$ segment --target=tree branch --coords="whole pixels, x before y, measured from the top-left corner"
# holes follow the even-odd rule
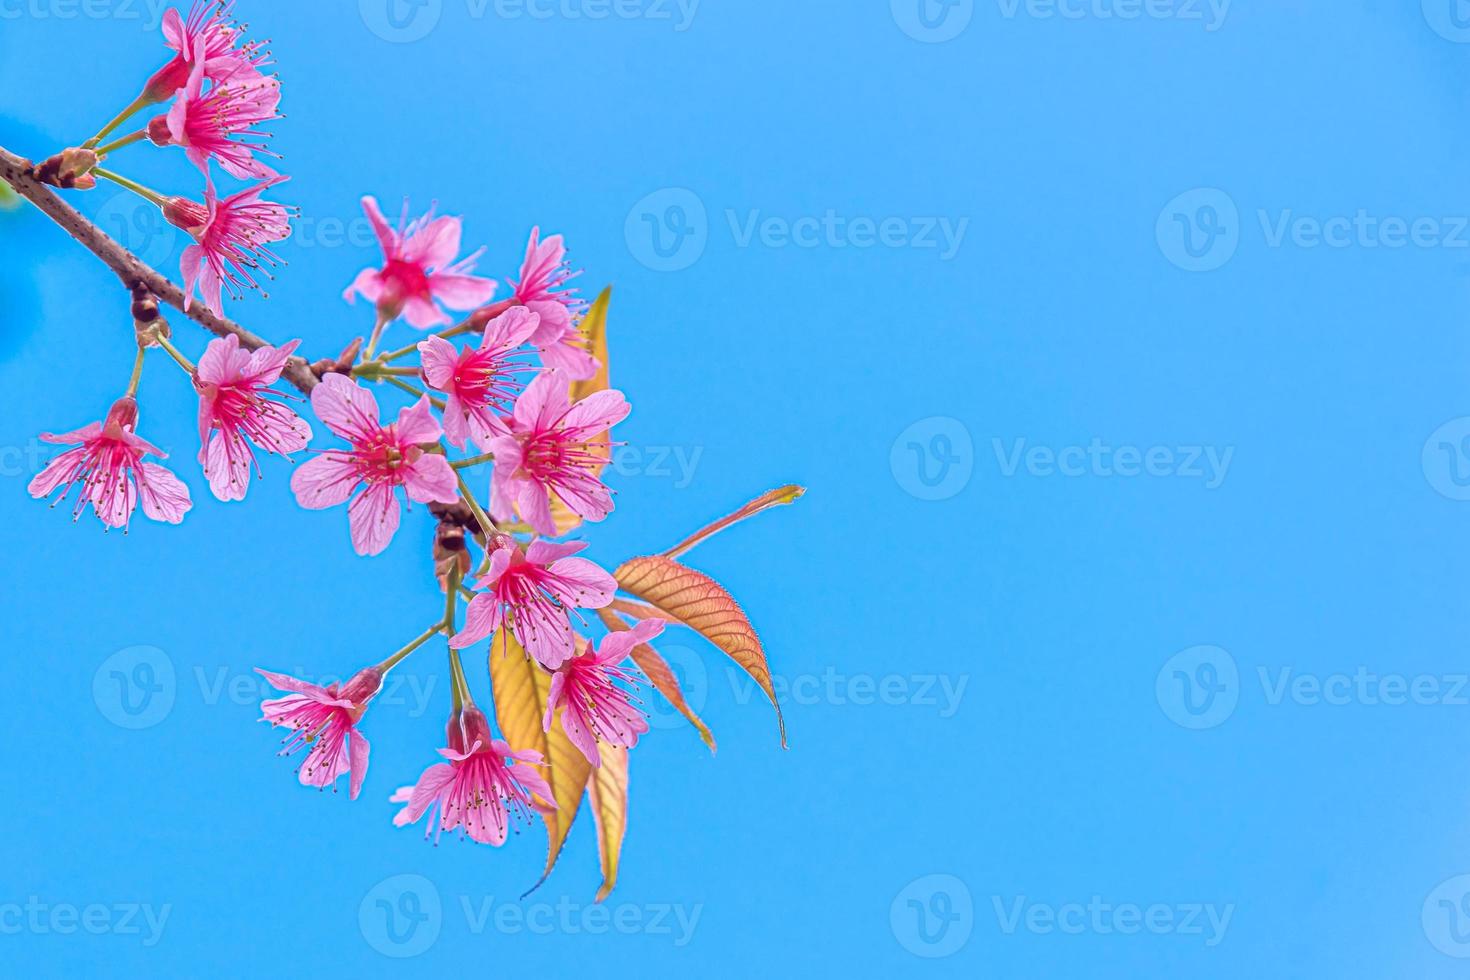
[[[32,162],[0,147],[0,177],[21,196],[32,203],[108,266],[130,290],[139,284],[201,326],[218,336],[236,335],[242,347],[253,351],[272,344],[236,323],[213,313],[201,302],[193,302],[186,311],[183,291],[170,280],[147,265],[69,205],[50,189],[34,179]],[[288,362],[282,376],[303,393],[309,394],[319,380],[305,359],[294,355]]]

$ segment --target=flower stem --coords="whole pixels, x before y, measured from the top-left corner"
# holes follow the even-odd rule
[[[384,380],[398,387],[408,393],[420,397],[429,397],[429,402],[442,411],[446,408],[443,400],[432,396],[427,396],[426,392],[393,376],[385,376],[380,380]]]
[[[379,360],[383,362],[390,362],[412,354],[419,350],[416,343],[383,355]],[[436,333],[431,336],[447,339],[469,332],[471,328],[467,323],[459,325]]]
[[[196,366],[186,357],[165,337],[158,335],[155,340],[172,358],[182,368],[192,376],[195,372]]]
[[[93,137],[83,144],[84,148],[90,149],[95,147],[109,134],[135,113],[148,105],[152,104],[152,100],[145,95],[141,95],[126,107]]]
[[[407,645],[377,666],[380,671],[386,674],[405,658],[444,629],[443,621],[437,623]]]
[[[484,463],[493,461],[495,458],[495,453],[486,453],[458,461],[451,461],[451,466],[457,470],[470,468]]]
[[[142,140],[148,136],[146,130],[140,130],[110,142],[104,146],[98,147],[95,151],[100,158],[111,152]]]
[[[372,360],[378,344],[385,328],[392,319],[379,313],[367,345],[362,354],[361,361],[367,362]]]
[[[155,191],[104,168],[96,167],[92,171],[95,175],[111,181],[139,195],[162,209],[168,200]]]
[[[460,473],[456,469],[455,474],[460,494],[480,525],[487,544],[491,532],[496,530],[496,526],[477,501]],[[485,557],[488,563],[489,553],[487,548]]]
[[[453,635],[456,631],[456,617],[458,593],[461,577],[461,573],[456,565],[450,569],[448,575],[446,593],[446,607],[443,628],[447,635]]]
[[[135,359],[127,389],[126,388],[125,397],[131,397],[136,395],[139,387],[143,365],[145,349],[139,346]]]
[[[473,700],[470,694],[458,651],[451,647],[449,654],[452,682],[453,711],[457,712],[466,704],[473,705]]]

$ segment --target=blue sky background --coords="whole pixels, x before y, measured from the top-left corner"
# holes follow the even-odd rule
[[[374,255],[356,202],[363,192],[461,213],[488,275],[512,274],[532,224],[567,234],[590,291],[612,282],[613,378],[633,401],[615,515],[585,535],[602,563],[658,549],[769,487],[798,480],[809,496],[702,546],[689,557],[741,597],[788,692],[789,752],[778,748],[773,711],[714,652],[686,634],[666,646],[721,744],[715,758],[653,702],[656,729],[636,751],[624,871],[606,925],[587,911],[599,880],[590,820],[580,820],[556,875],[523,904],[545,854],[539,827],[498,850],[393,829],[387,796],[434,759],[448,700],[441,646],[424,648],[366,718],[373,762],[361,800],[299,788],[257,715],[256,665],[322,677],[381,659],[432,620],[441,602],[425,567],[431,520],[418,510],[380,559],[352,555],[344,513],[297,510],[278,461],[242,507],[215,503],[197,469],[192,392],[159,356],[143,378],[143,433],[171,451],[197,502],[181,529],[137,522],[127,538],[28,499],[39,433],[96,419],[126,381],[132,340],[124,293],[110,274],[33,211],[0,216],[0,539],[9,653],[0,706],[12,771],[0,829],[0,959],[23,976],[69,976],[103,963],[111,976],[394,974],[596,968],[608,975],[1161,976],[1461,976],[1470,937],[1470,799],[1464,559],[1470,494],[1467,183],[1470,13],[1447,2],[1025,3],[912,2],[496,3],[336,3],[240,5],[256,37],[271,37],[286,91],[276,144],[294,178],[279,194],[304,212],[273,294],[228,307],[245,324],[322,357],[371,324],[338,294]],[[0,0],[0,145],[35,158],[87,137],[162,63],[155,16],[143,1]],[[70,198],[152,261],[173,269],[183,242],[108,187]],[[164,190],[197,193],[198,179],[178,152],[136,147],[114,157],[116,168]],[[179,344],[197,355],[204,336],[175,316]]]

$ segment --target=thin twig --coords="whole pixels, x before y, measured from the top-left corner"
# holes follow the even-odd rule
[[[31,162],[0,147],[0,177],[21,196],[36,206],[75,239],[105,263],[130,289],[139,284],[204,328],[218,336],[236,335],[242,347],[253,351],[272,344],[231,320],[214,314],[200,301],[187,304],[182,290],[170,280],[143,262],[64,201],[56,194],[33,178]],[[291,356],[282,376],[303,393],[309,393],[319,381],[304,358]]]

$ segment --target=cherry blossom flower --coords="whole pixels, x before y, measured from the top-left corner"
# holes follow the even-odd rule
[[[368,765],[369,743],[357,728],[370,700],[382,689],[383,673],[375,666],[360,671],[345,683],[322,687],[286,675],[256,669],[273,686],[288,693],[285,697],[262,701],[262,721],[293,729],[283,742],[282,755],[291,755],[303,749],[308,751],[298,770],[299,783],[324,788],[332,784],[344,773],[350,772],[349,790],[352,800],[359,795]]]
[[[647,642],[663,632],[664,621],[647,618],[628,630],[610,633],[596,650],[589,641],[583,654],[566,660],[552,677],[543,724],[544,730],[550,732],[557,708],[562,707],[561,720],[563,731],[594,767],[600,766],[598,740],[626,748],[634,748],[640,735],[650,730],[646,718],[633,704],[629,692],[614,682],[633,683],[634,676],[619,665],[637,645]]]
[[[429,386],[447,394],[444,421],[446,439],[457,448],[464,449],[468,438],[486,450],[492,438],[510,433],[499,413],[508,411],[523,387],[519,374],[525,368],[513,359],[514,352],[524,344],[539,326],[539,316],[524,307],[517,307],[488,322],[478,348],[458,350],[444,338],[433,336],[418,344],[424,378]]]
[[[75,521],[88,503],[105,526],[127,528],[136,505],[141,502],[145,515],[157,521],[178,525],[192,505],[188,488],[171,472],[161,465],[142,461],[147,454],[166,459],[166,454],[135,434],[138,415],[137,400],[129,396],[116,400],[103,422],[95,422],[75,431],[60,434],[42,433],[40,438],[49,443],[75,446],[56,457],[30,482],[28,490],[34,498],[46,498],[59,488],[64,488],[53,504],[65,498],[74,485],[80,484],[79,495],[72,509]]]
[[[236,48],[244,30],[231,20],[233,0],[195,0],[186,19],[174,7],[166,11],[161,22],[166,45],[175,52],[174,57],[151,77],[145,86],[142,99],[148,102],[164,102],[179,89],[185,87],[196,64],[203,66],[206,77],[217,82],[242,74],[258,73],[259,68],[269,63],[269,57],[261,45],[251,42]]]
[[[551,543],[537,538],[523,550],[508,536],[500,536],[494,546],[488,571],[473,586],[481,591],[467,605],[464,628],[449,640],[450,647],[461,649],[480,641],[507,623],[521,646],[540,663],[553,671],[574,654],[574,640],[568,612],[572,608],[599,609],[611,603],[618,587],[615,579],[588,559],[571,557],[586,548],[586,543]]]
[[[546,367],[563,370],[570,379],[581,380],[593,377],[599,368],[598,362],[585,349],[585,341],[576,324],[588,307],[566,283],[581,273],[571,272],[565,260],[566,249],[561,235],[554,235],[541,242],[539,228],[533,228],[518,280],[511,283],[515,291],[514,301],[529,308],[540,316],[540,327],[530,342],[540,349]]]
[[[535,767],[545,764],[541,753],[533,751],[513,751],[506,742],[492,737],[486,716],[472,703],[448,723],[447,746],[438,753],[449,761],[428,767],[414,786],[400,788],[389,801],[408,804],[393,817],[395,827],[415,823],[431,810],[438,810],[426,825],[425,838],[432,832],[437,843],[440,833],[458,828],[473,841],[499,846],[506,841],[511,820],[530,820],[531,811],[556,809],[552,789]]]
[[[286,456],[305,449],[312,435],[310,426],[271,390],[299,342],[293,341],[278,348],[267,346],[252,352],[241,349],[236,335],[211,340],[197,366],[194,380],[201,396],[198,420],[201,440],[200,459],[214,495],[222,501],[243,500],[247,492],[252,464],[259,468],[250,443],[270,453]]]
[[[215,84],[208,92],[203,92],[206,62],[198,61],[168,112],[152,120],[146,130],[151,141],[158,146],[177,145],[183,147],[187,158],[204,173],[208,174],[209,161],[214,158],[231,175],[240,179],[265,179],[276,175],[272,168],[255,159],[254,153],[267,154],[265,140],[270,136],[254,128],[267,121],[279,118],[280,82],[255,72],[239,73]]]
[[[441,430],[425,397],[399,413],[397,421],[384,427],[379,420],[379,407],[371,392],[340,374],[328,374],[311,394],[312,408],[332,432],[351,443],[349,450],[329,450],[297,468],[290,483],[300,505],[309,509],[323,509],[344,503],[359,486],[366,488],[351,502],[348,512],[353,546],[360,555],[376,555],[386,549],[400,524],[400,508],[396,492],[401,487],[409,501],[453,503],[458,500],[456,477],[446,457],[423,449],[440,438]]]
[[[228,285],[233,299],[241,298],[245,288],[261,289],[257,276],[271,277],[262,268],[262,262],[272,266],[280,261],[266,246],[289,237],[291,212],[284,206],[258,199],[265,190],[289,179],[281,175],[219,200],[212,181],[207,175],[204,204],[184,198],[170,198],[163,207],[164,216],[174,225],[188,232],[196,241],[184,250],[181,264],[187,308],[197,288],[207,307],[218,315],[222,309],[222,290]]]
[[[587,520],[600,521],[614,509],[611,493],[599,478],[600,469],[608,463],[605,450],[593,445],[593,440],[627,417],[631,408],[621,392],[613,389],[597,392],[572,405],[565,376],[555,370],[540,373],[517,400],[509,422],[511,434],[492,439],[487,451],[495,453],[491,509],[497,515],[514,513],[542,535],[554,536],[558,533],[550,508],[550,494],[555,493],[573,512]]]
[[[496,281],[470,275],[483,249],[455,262],[461,243],[461,219],[447,216],[435,217],[433,210],[409,223],[406,204],[397,230],[388,225],[374,197],[363,197],[362,204],[386,259],[381,269],[363,269],[342,296],[351,304],[359,294],[376,305],[381,321],[390,321],[402,314],[415,328],[428,329],[452,322],[438,304],[454,310],[469,310],[487,303],[497,289]]]

